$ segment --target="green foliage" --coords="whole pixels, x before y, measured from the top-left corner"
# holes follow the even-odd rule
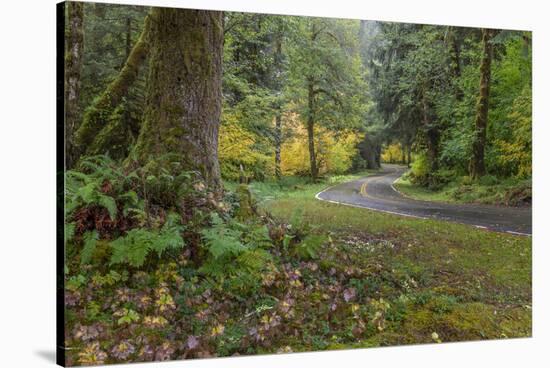
[[[118,238],[110,243],[113,250],[110,262],[111,265],[116,264],[127,264],[133,267],[141,267],[150,253],[155,252],[159,258],[167,251],[177,249],[181,249],[185,244],[181,234],[185,227],[181,225],[181,220],[180,216],[174,213],[169,213],[165,223],[160,230],[149,229],[143,228],[130,230],[126,235]]]
[[[265,249],[271,247],[271,243],[266,226],[259,224],[244,225],[231,219],[224,221],[218,214],[214,213],[210,216],[212,226],[201,231],[204,241],[204,246],[209,256],[199,271],[206,276],[213,279],[218,283],[226,286],[230,290],[247,294],[257,289],[260,285],[262,273],[269,268],[273,258]]]
[[[428,160],[426,154],[420,154],[415,157],[415,159],[411,166],[410,175],[415,180],[422,180],[427,177],[428,177],[430,173],[430,169]]]
[[[95,98],[116,78],[126,58],[125,32],[133,45],[137,41],[147,8],[85,4],[85,43],[81,103],[89,119],[108,124],[95,138],[89,152],[108,154],[84,158],[67,176],[65,237],[67,241],[66,296],[68,364],[112,363],[309,350],[530,335],[530,240],[483,231],[457,224],[403,218],[315,201],[314,195],[328,185],[361,177],[366,173],[324,178],[315,184],[294,176],[269,181],[275,170],[275,147],[281,147],[282,169],[305,175],[309,165],[308,134],[303,122],[314,121],[313,139],[321,173],[346,173],[350,168],[375,167],[383,144],[391,148],[387,160],[401,159],[400,147],[412,147],[416,157],[409,177],[428,199],[440,195],[460,201],[526,204],[531,200],[531,69],[529,32],[511,32],[513,37],[496,37],[486,152],[488,174],[477,181],[465,176],[472,153],[473,120],[479,87],[480,30],[462,28],[234,13],[225,13],[223,104],[218,150],[222,176],[236,181],[243,175],[260,199],[257,203],[244,185],[222,197],[210,192],[200,174],[187,171],[179,156],[169,154],[139,165],[130,152],[141,126],[146,74],[141,72],[126,96],[104,110]],[[281,115],[282,131],[275,129],[275,116]]]
[[[80,103],[83,110],[92,104],[93,99],[101,93],[112,79],[118,74],[127,57],[127,40],[131,47],[136,43],[141,32],[145,17],[149,9],[145,7],[112,4],[90,3],[84,3],[84,31],[85,37],[81,87],[82,91]],[[133,106],[126,106],[125,110],[133,121],[138,121],[138,116],[133,114],[140,114],[145,77],[146,73],[140,73],[140,82],[136,89],[131,91],[129,102]]]
[[[123,211],[127,212],[131,209],[139,209],[141,205],[135,192],[129,187],[131,176],[126,175],[122,170],[118,164],[106,156],[101,155],[83,158],[79,166],[80,171],[73,170],[67,171],[65,176],[66,180],[65,210],[66,216],[70,216],[78,209],[85,207],[98,206],[106,209],[112,221],[117,220],[118,210],[117,201],[120,203]]]
[[[321,248],[326,242],[328,239],[326,235],[308,235],[300,242],[294,246],[294,253],[300,258],[305,260],[318,258],[318,254]]]
[[[138,313],[135,311],[131,309],[124,308],[120,313],[120,317],[117,322],[118,325],[129,324],[139,321],[140,318]]]
[[[81,264],[86,264],[90,262],[94,253],[99,236],[98,231],[91,231],[93,232],[88,232],[84,234],[83,238],[84,244],[81,254]]]
[[[70,242],[73,238],[75,234],[75,224],[73,223],[65,223],[64,226],[64,234],[65,240],[66,242]]]
[[[212,227],[203,230],[202,234],[205,240],[208,251],[214,259],[218,259],[222,257],[227,257],[236,256],[246,250],[245,246],[241,243],[240,239],[242,235],[242,231],[228,227],[222,219],[215,213],[211,215],[212,223]]]

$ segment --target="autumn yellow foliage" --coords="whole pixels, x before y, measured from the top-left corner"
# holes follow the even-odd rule
[[[259,136],[247,130],[238,124],[239,115],[235,114],[228,115],[224,116],[224,120],[220,127],[218,147],[218,154],[222,176],[226,179],[235,181],[239,179],[241,165],[242,166],[245,177],[261,180],[273,175],[274,169],[274,160],[271,155],[263,152],[258,148],[266,145],[265,138]]]
[[[382,152],[381,157],[382,162],[389,163],[394,163],[401,162],[403,157],[403,151],[400,144],[396,143],[393,143],[388,145],[384,148]]]
[[[340,131],[338,134],[322,127],[316,127],[314,133],[315,138],[314,140],[319,172],[321,175],[329,173],[342,173],[347,171],[351,168],[354,155],[357,153],[357,144],[360,138],[358,133],[351,131]],[[307,131],[302,123],[291,124],[292,138],[287,140],[282,146],[281,153],[281,168],[283,175],[308,175],[310,171],[310,167],[308,143]]]
[[[501,165],[508,167],[516,177],[524,178],[528,178],[532,176],[532,98],[530,88],[525,88],[522,94],[515,99],[512,110],[508,117],[513,128],[512,141],[497,140],[496,145],[501,153],[498,157]]]
[[[241,166],[246,177],[256,180],[262,180],[274,177],[275,153],[273,142],[266,138],[247,130],[238,123],[240,117],[238,113],[230,113],[225,115],[220,127],[219,140],[219,158],[222,175],[226,180],[239,180]],[[331,173],[343,173],[351,169],[353,158],[357,153],[356,146],[360,139],[360,134],[350,130],[335,132],[322,127],[315,127],[315,148],[320,175]],[[286,138],[281,147],[281,170],[283,175],[309,175],[310,169],[307,130],[297,114],[285,114],[283,118],[283,134]]]

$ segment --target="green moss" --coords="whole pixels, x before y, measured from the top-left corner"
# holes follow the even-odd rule
[[[530,307],[526,306],[527,307],[517,307],[498,315],[499,321],[499,326],[501,333],[501,337],[532,337],[532,316]]]
[[[99,133],[88,148],[87,154],[90,155],[108,154],[110,158],[121,159],[127,156],[129,147],[133,144],[134,138],[131,129],[126,123],[124,113],[126,106],[125,104],[121,104],[115,109],[110,117],[106,119],[107,124]]]
[[[109,127],[109,120],[115,109],[126,95],[129,89],[136,80],[138,75],[139,69],[145,60],[149,51],[148,34],[150,27],[150,19],[146,16],[144,29],[139,39],[132,50],[124,66],[119,74],[108,86],[104,92],[93,101],[92,105],[85,110],[82,124],[76,133],[75,138],[76,143],[83,150],[87,150],[89,146],[94,146],[93,150],[97,151],[102,145],[104,139],[108,132],[103,133],[98,142],[93,142],[102,129],[107,128],[111,133],[117,125]]]
[[[237,187],[236,193],[238,198],[239,203],[239,207],[236,212],[236,217],[242,220],[246,220],[251,218],[254,214],[254,205],[250,191],[246,184],[242,184]]]

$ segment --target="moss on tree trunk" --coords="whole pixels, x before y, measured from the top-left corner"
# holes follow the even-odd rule
[[[84,4],[76,2],[67,2],[69,26],[67,31],[65,59],[65,140],[66,147],[65,152],[66,157],[65,164],[68,169],[72,168],[77,157],[77,151],[73,141],[75,131],[78,129],[80,116],[79,105],[80,92],[84,34],[83,26],[84,10]]]
[[[149,73],[146,108],[143,125],[135,147],[131,157],[141,164],[145,164],[168,153],[178,154],[186,170],[194,170],[201,173],[206,183],[216,192],[221,188],[220,172],[218,160],[218,132],[221,110],[221,90],[223,35],[223,13],[212,11],[160,8],[154,8],[151,13]]]
[[[104,149],[112,145],[110,138],[113,134],[107,134],[116,130],[114,126],[108,127],[109,123],[116,124],[119,122],[112,120],[112,114],[123,99],[127,95],[128,91],[137,78],[140,67],[144,62],[147,56],[149,48],[148,41],[148,35],[150,27],[149,15],[145,20],[145,24],[144,29],[138,41],[133,48],[124,66],[116,78],[111,82],[103,93],[95,99],[91,106],[87,108],[84,114],[82,126],[78,130],[76,134],[76,143],[81,151],[90,154],[103,153]],[[105,127],[107,130],[101,134],[100,133]]]
[[[316,157],[314,137],[314,122],[315,104],[314,87],[313,82],[308,82],[308,109],[307,124],[308,142],[308,146],[310,162],[310,172],[311,176],[314,181],[318,178],[318,170]]]
[[[281,166],[281,157],[282,135],[282,121],[281,114],[280,110],[276,112],[275,121],[274,141],[275,145],[275,178],[280,179],[282,175]]]
[[[482,34],[483,54],[480,66],[480,87],[475,120],[475,128],[473,146],[473,155],[470,167],[470,174],[472,178],[477,179],[485,174],[486,170],[484,157],[485,151],[488,114],[489,104],[489,96],[491,72],[492,52],[492,48],[491,39],[494,33],[493,30],[483,29]]]

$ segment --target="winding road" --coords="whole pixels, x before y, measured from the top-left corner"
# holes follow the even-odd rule
[[[520,235],[531,235],[532,229],[532,217],[531,208],[520,208],[470,204],[453,204],[415,200],[404,196],[394,188],[393,184],[405,171],[406,167],[395,165],[384,165],[381,172],[364,178],[336,185],[317,193],[316,198],[323,201],[357,207],[399,215],[425,219],[435,219],[472,225],[476,227],[501,232],[505,232]]]

